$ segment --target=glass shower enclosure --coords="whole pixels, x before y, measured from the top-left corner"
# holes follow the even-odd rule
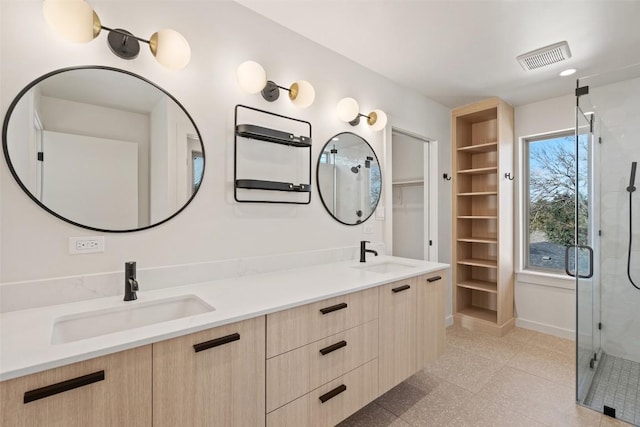
[[[596,76],[577,81],[576,94],[575,161],[575,246],[567,248],[565,263],[567,273],[575,277],[576,293],[576,394],[578,403],[635,425],[640,425],[640,173],[635,177],[637,163],[640,159],[640,78],[615,81],[614,76]]]

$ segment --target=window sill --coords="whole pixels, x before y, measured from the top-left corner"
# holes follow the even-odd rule
[[[540,285],[571,290],[575,290],[575,278],[570,277],[565,275],[540,272],[529,270],[516,272],[516,282]]]

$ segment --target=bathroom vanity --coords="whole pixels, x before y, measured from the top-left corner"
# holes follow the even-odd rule
[[[123,302],[119,296],[5,313],[1,315],[0,385],[2,426],[58,425],[62,426],[113,425],[158,426],[193,425],[248,426],[333,426],[432,362],[444,351],[445,301],[448,265],[382,256],[361,264],[354,260],[144,292],[143,282],[137,301]],[[109,333],[92,329],[95,312],[114,323],[123,306],[135,313],[136,308],[147,310],[159,301],[180,301],[180,307],[194,304],[195,297],[212,310],[185,317]],[[79,327],[82,318],[89,332],[67,330]]]

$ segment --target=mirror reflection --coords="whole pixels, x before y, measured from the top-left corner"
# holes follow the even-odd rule
[[[365,139],[351,132],[344,132],[334,136],[325,144],[319,158],[317,170],[317,182],[320,195],[325,207],[336,220],[347,225],[355,225],[366,221],[373,213],[380,198],[382,180],[380,166],[376,155],[372,148]]]
[[[84,67],[54,71],[38,79],[21,91],[8,110],[3,129],[3,143],[5,155],[12,173],[25,192],[42,207],[62,219],[83,227],[101,231],[130,231],[147,228],[166,221],[184,208],[197,192],[204,173],[205,157],[200,135],[190,116],[172,96],[152,83],[132,73],[108,67]]]

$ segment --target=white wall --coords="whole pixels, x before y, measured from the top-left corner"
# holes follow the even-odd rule
[[[356,97],[365,112],[379,107],[389,114],[389,125],[439,140],[442,171],[448,171],[450,130],[449,110],[283,28],[235,3],[227,2],[153,2],[153,13],[149,14],[149,3],[141,1],[119,2],[91,1],[104,25],[125,28],[144,38],[160,28],[173,28],[181,32],[191,43],[192,61],[186,69],[176,72],[166,70],[155,61],[144,44],[136,61],[126,61],[115,57],[106,46],[105,33],[89,44],[73,44],[60,39],[47,27],[42,16],[40,1],[3,1],[0,5],[0,52],[3,59],[0,69],[0,112],[5,113],[9,104],[21,88],[44,73],[67,66],[93,64],[112,66],[134,72],[156,83],[174,95],[187,109],[198,126],[205,146],[206,171],[198,196],[180,215],[161,226],[140,232],[106,235],[106,253],[70,257],[67,252],[68,237],[95,234],[60,221],[39,208],[22,193],[3,162],[0,173],[2,199],[0,228],[2,257],[0,281],[5,282],[108,271],[121,271],[126,260],[137,260],[140,268],[220,259],[357,245],[359,240],[383,241],[383,222],[373,219],[374,235],[363,234],[362,226],[350,227],[337,223],[326,212],[313,185],[312,202],[309,206],[236,204],[233,199],[233,109],[236,104],[244,104],[311,121],[313,126],[313,167],[322,146],[333,134],[352,130],[368,140],[383,162],[383,132],[371,132],[364,123],[355,128],[339,121],[335,113],[336,102],[344,96]],[[276,103],[267,103],[258,95],[242,94],[235,81],[236,66],[247,59],[257,60],[265,67],[269,78],[284,86],[300,78],[312,81],[316,90],[316,102],[306,110],[296,110],[284,95]],[[440,231],[440,260],[446,262],[450,257],[450,189],[442,184],[443,203],[439,206],[443,227]]]
[[[523,138],[535,135],[575,128],[575,97],[570,95],[515,107],[516,178],[518,191],[515,199],[516,225],[515,235],[516,265],[515,298],[517,325],[573,339],[575,332],[575,285],[571,278],[525,272],[522,271],[523,248],[522,229],[523,183],[522,148]]]
[[[628,183],[631,160],[640,162],[640,147],[636,139],[640,132],[640,78],[600,87],[590,87],[589,102],[595,104],[596,115],[600,116],[603,141],[601,147],[596,147],[600,165],[595,178],[601,192],[600,209],[602,236],[600,240],[601,254],[600,276],[603,331],[602,336],[602,346],[605,352],[635,360],[640,359],[640,292],[632,288],[626,277],[626,262],[628,239],[628,194],[625,189]],[[572,278],[526,273],[517,273],[516,288],[516,305],[518,324],[563,336],[572,337],[575,332],[575,284]],[[569,95],[517,107],[515,111],[516,138],[562,130],[573,129],[575,125],[575,96]],[[640,251],[636,244],[640,244],[640,202],[634,216],[634,244],[632,258],[632,275],[640,283]],[[521,248],[522,235],[517,235],[519,241],[515,248]],[[522,205],[521,196],[517,203],[519,209]],[[595,299],[599,298],[597,285]],[[636,192],[634,202],[639,202]]]

